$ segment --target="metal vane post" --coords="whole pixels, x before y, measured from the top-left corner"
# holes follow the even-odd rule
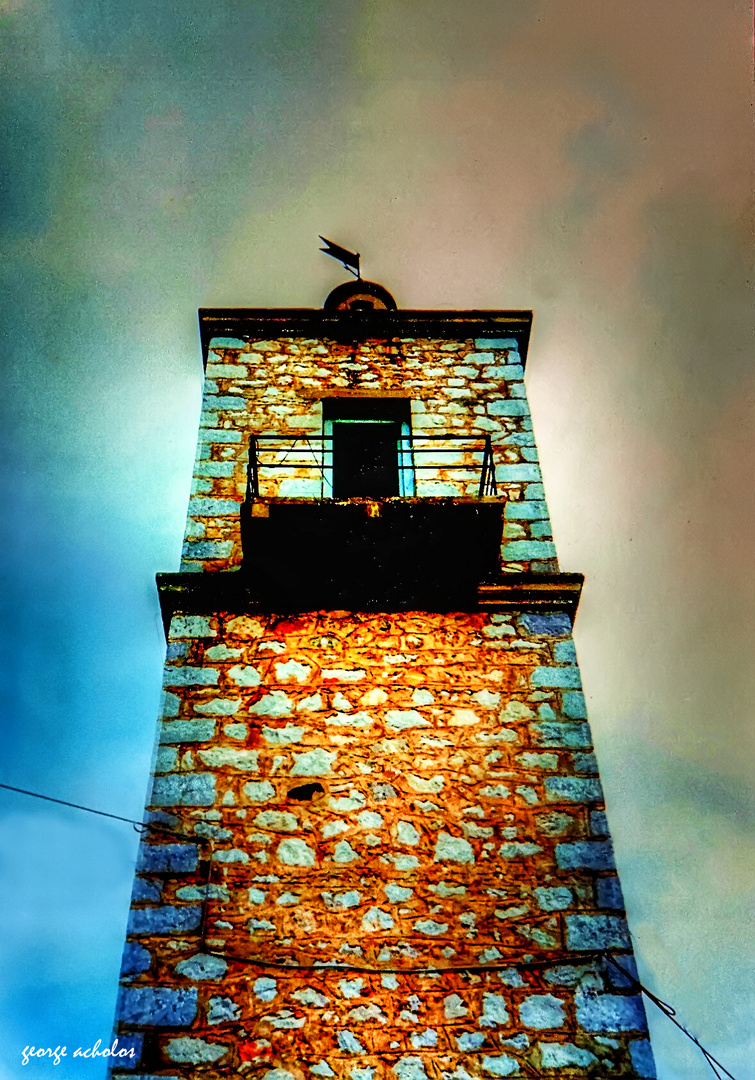
[[[320,249],[326,254],[341,262],[344,268],[348,270],[354,274],[357,280],[361,280],[360,267],[360,254],[351,252],[327,239],[322,236],[318,236],[326,246]]]

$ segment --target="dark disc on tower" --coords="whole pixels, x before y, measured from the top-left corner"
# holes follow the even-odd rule
[[[384,287],[376,283],[360,279],[343,283],[332,290],[325,300],[323,306],[324,310],[350,310],[357,311],[386,310],[397,310],[397,305],[395,299]]]

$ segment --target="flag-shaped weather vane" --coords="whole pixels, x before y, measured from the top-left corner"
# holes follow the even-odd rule
[[[337,260],[359,280],[361,280],[360,267],[360,254],[351,252],[327,239],[322,236],[318,236],[326,246],[320,249],[321,251]]]

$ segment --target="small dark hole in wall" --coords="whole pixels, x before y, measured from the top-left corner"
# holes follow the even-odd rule
[[[314,783],[304,784],[290,789],[288,793],[288,798],[300,801],[309,801],[317,794],[324,794],[325,788],[319,783]]]

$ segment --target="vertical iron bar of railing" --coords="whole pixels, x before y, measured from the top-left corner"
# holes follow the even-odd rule
[[[491,441],[489,436],[485,436],[485,442],[481,469],[479,491],[479,498],[483,498],[486,493],[488,464],[488,457]]]
[[[497,497],[497,485],[494,454],[491,436],[486,436],[486,448],[488,452],[488,468],[489,490],[490,495]]]
[[[320,477],[320,497],[322,501],[325,497],[325,486],[326,482],[325,471],[325,444],[323,436],[324,432],[319,436],[320,446],[320,457],[318,465],[319,465]]]
[[[414,441],[414,435],[410,423],[409,428],[409,462],[411,486],[411,495],[415,497],[418,493],[418,485],[416,465]]]
[[[249,440],[249,448],[247,470],[247,502],[259,497],[259,484],[258,463],[257,440],[253,434]]]

